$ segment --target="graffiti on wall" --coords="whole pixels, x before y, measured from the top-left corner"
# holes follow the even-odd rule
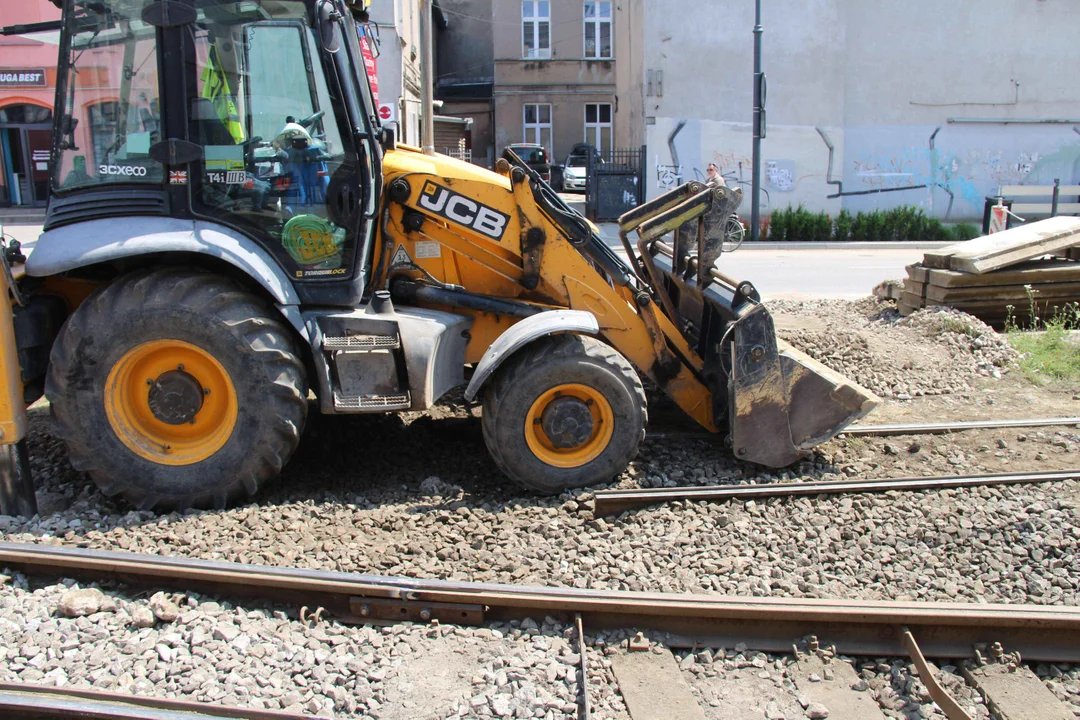
[[[835,212],[837,205],[854,212],[903,205],[918,205],[937,218],[957,220],[981,217],[985,197],[994,195],[1002,185],[1052,185],[1056,178],[1063,184],[1080,184],[1080,127],[1053,125],[1040,126],[943,124],[939,126],[871,126],[846,128],[834,148],[835,130],[803,126],[789,128],[762,164],[762,203],[767,207],[770,193],[791,193],[790,202]],[[693,119],[673,119],[657,128],[654,179],[651,191],[664,192],[690,180],[705,181],[705,166],[715,161],[729,186],[742,187],[747,198],[751,189],[752,166],[748,151],[745,128],[733,124]]]
[[[791,160],[765,160],[765,184],[776,190],[783,192],[790,192],[794,190],[795,186],[795,163]]]

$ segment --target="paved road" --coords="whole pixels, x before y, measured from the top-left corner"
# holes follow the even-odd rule
[[[765,299],[793,299],[826,298],[858,299],[870,294],[875,285],[887,279],[903,279],[906,275],[905,266],[921,260],[926,247],[895,244],[891,247],[831,248],[814,247],[778,248],[767,243],[763,248],[745,244],[736,251],[722,256],[718,264],[724,273],[738,280],[747,280],[753,283]],[[600,225],[601,234],[611,247],[625,257],[615,224],[607,223]],[[584,211],[584,194],[562,192],[561,197],[577,210]]]
[[[905,277],[905,266],[921,259],[923,250],[909,249],[809,249],[781,250],[743,246],[739,250],[722,256],[717,264],[720,270],[736,280],[747,280],[753,283],[764,299],[787,299],[830,298],[856,299],[869,295],[875,285],[887,279],[901,279]]]
[[[738,250],[720,257],[719,266],[723,272],[739,280],[749,280],[758,288],[764,298],[836,298],[855,299],[868,295],[876,284],[887,279],[902,279],[905,275],[904,266],[921,259],[923,249],[914,247],[821,249],[817,248],[779,249],[772,247],[753,247],[746,244]],[[5,225],[5,233],[25,243],[33,241],[41,231],[40,225]],[[621,249],[614,225],[604,225],[601,229],[606,240],[621,253]]]

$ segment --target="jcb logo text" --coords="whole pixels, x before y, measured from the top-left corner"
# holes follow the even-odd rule
[[[420,198],[420,206],[449,220],[473,229],[496,240],[500,240],[505,231],[509,216],[463,196],[431,181],[425,183]]]

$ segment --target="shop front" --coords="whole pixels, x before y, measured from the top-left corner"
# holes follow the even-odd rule
[[[0,36],[0,207],[44,207],[48,199],[51,158],[51,142],[59,31],[48,31],[19,35]],[[3,2],[4,9],[0,14],[0,25],[30,25],[58,20],[61,12],[48,0],[20,0],[20,2]]]
[[[36,104],[16,102],[0,107],[0,206],[45,206],[47,199],[51,152],[51,133],[52,109]]]

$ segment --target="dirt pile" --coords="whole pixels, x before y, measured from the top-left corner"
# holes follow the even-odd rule
[[[793,301],[776,300],[767,304],[777,320],[778,335],[802,351],[881,396],[905,399],[916,396],[949,394],[969,390],[978,377],[999,377],[1010,369],[1018,356],[1006,339],[977,318],[949,308],[926,308],[903,318],[890,303],[867,298],[856,302],[837,300]]]

